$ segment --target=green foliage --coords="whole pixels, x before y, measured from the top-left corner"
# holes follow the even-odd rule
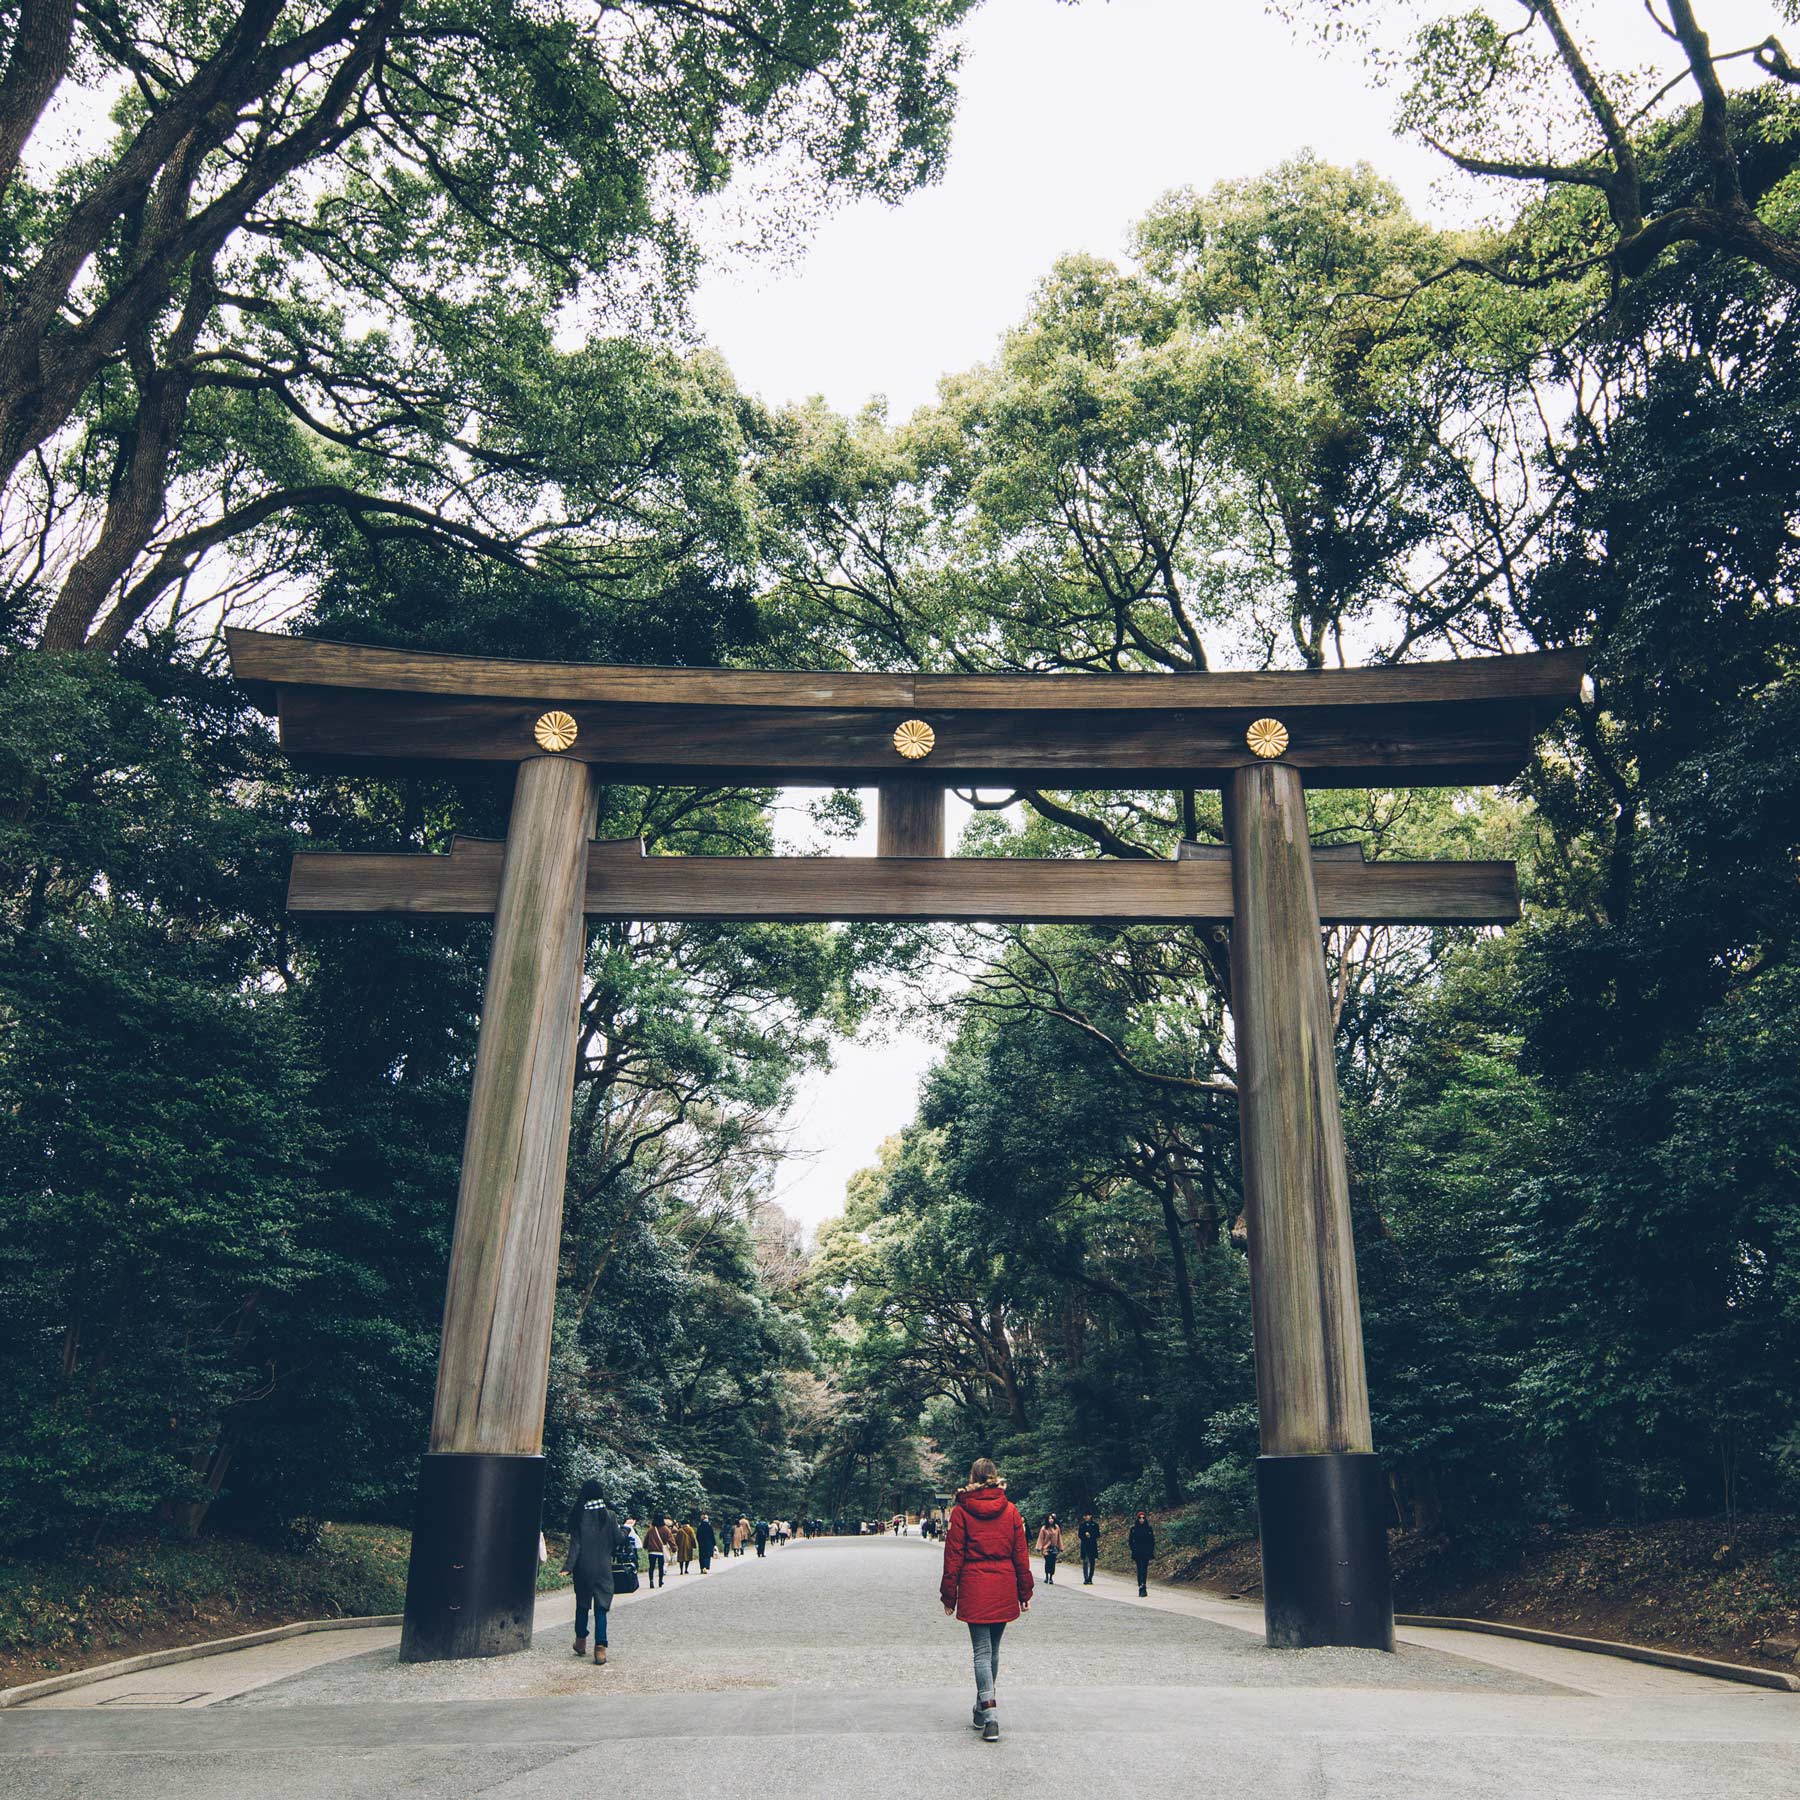
[[[1510,242],[1564,279],[1515,290],[1437,276],[1465,246],[1423,232],[1372,176],[1301,163],[1200,199],[1177,195],[1140,228],[1137,271],[1065,261],[995,365],[945,382],[943,404],[894,433],[872,418],[830,434],[816,413],[791,423],[796,474],[778,497],[812,556],[787,561],[782,601],[830,628],[847,655],[1078,667],[1198,664],[1182,617],[1263,657],[1311,661],[1340,625],[1379,635],[1383,655],[1581,645],[1592,681],[1512,794],[1313,795],[1313,835],[1387,855],[1516,857],[1532,914],[1505,942],[1459,933],[1327,933],[1376,1431],[1402,1520],[1498,1553],[1541,1521],[1780,1506],[1791,1498],[1799,1193],[1793,1157],[1800,786],[1793,310],[1769,276],[1744,261],[1680,250],[1610,297],[1582,261],[1591,220],[1562,192],[1520,214]],[[1231,1139],[1228,999],[1218,947],[1199,932],[1036,929],[991,944],[915,1123],[869,1179],[819,1271],[844,1297],[839,1379],[930,1404],[929,1429],[950,1460],[993,1448],[1035,1507],[1194,1498],[1208,1529],[1246,1525],[1254,1437]],[[979,816],[966,844],[987,853],[1169,855],[1177,836],[1218,832],[1200,796],[1028,794],[1024,821]],[[1695,180],[1692,120],[1650,130],[1642,163],[1659,203]],[[1746,182],[1776,180],[1783,152],[1745,151]],[[1245,553],[1239,533],[1255,518],[1280,555]],[[860,562],[848,516],[883,557]]]
[[[258,989],[258,936],[233,915],[242,898],[270,892],[281,833],[230,804],[226,787],[257,764],[258,745],[233,740],[236,704],[214,684],[177,679],[152,690],[117,669],[20,652],[0,659],[0,759],[11,804],[0,824],[0,857],[10,901],[0,942],[0,1065],[8,1101],[0,1111],[0,1187],[7,1229],[0,1236],[0,1443],[0,1534],[11,1541],[94,1526],[202,1492],[224,1419],[266,1379],[244,1352],[259,1314],[293,1289],[304,1267],[298,1227],[316,1141],[296,1063],[297,1021],[281,996]]]
[[[12,1544],[154,1516],[173,1527],[403,1512],[426,1419],[487,928],[448,921],[288,922],[280,882],[292,845],[429,849],[502,826],[508,795],[498,776],[347,781],[288,770],[198,638],[126,629],[236,535],[247,588],[274,568],[307,584],[299,629],[369,642],[577,660],[1178,671],[1581,646],[1592,680],[1512,790],[1315,794],[1314,837],[1386,857],[1515,857],[1531,911],[1511,937],[1343,928],[1326,934],[1377,1433],[1402,1518],[1498,1553],[1539,1523],[1791,1502],[1800,1339],[1800,634],[1799,343],[1780,253],[1654,233],[1719,176],[1719,111],[1660,115],[1604,149],[1608,186],[1557,180],[1495,240],[1432,231],[1372,172],[1298,159],[1255,179],[1171,195],[1137,227],[1131,266],[1063,259],[997,353],[908,422],[751,406],[716,360],[599,332],[565,350],[552,311],[632,266],[672,300],[691,272],[679,205],[795,126],[825,183],[890,192],[937,166],[955,0],[767,5],[758,26],[644,0],[654,60],[584,61],[584,32],[555,10],[438,9],[441,36],[404,37],[382,107],[444,157],[403,167],[358,138],[272,206],[294,215],[230,276],[259,301],[204,324],[171,478],[200,523],[138,538],[106,580],[123,655],[53,659],[25,646],[69,596],[35,563],[36,523],[0,551],[8,645],[0,677],[0,1538]],[[1256,1446],[1225,940],[1210,929],[1037,927],[957,940],[971,968],[919,1107],[809,1255],[769,1200],[793,1087],[928,954],[920,938],[825,928],[606,927],[589,942],[546,1439],[554,1509],[591,1473],[627,1508],[883,1515],[995,1455],[1028,1509],[1179,1507],[1197,1538],[1247,1525]],[[1162,857],[1222,831],[1211,795],[1032,791],[981,799],[965,847],[996,855]],[[36,522],[72,505],[71,544],[114,504],[144,394],[103,356],[27,480]],[[1496,95],[1575,74],[1471,14],[1423,37],[1412,106],[1422,128],[1505,134]],[[600,830],[671,854],[768,853],[772,794],[606,786]],[[1769,92],[1731,101],[1723,121],[1744,210],[1780,231],[1793,195],[1791,105]],[[67,226],[88,169],[4,214],[18,270]],[[418,109],[427,73],[472,117],[505,110],[490,139]],[[96,293],[135,278],[113,244],[93,263]],[[153,362],[179,328],[158,300],[141,345]],[[256,516],[212,537],[223,495]]]
[[[185,584],[203,558],[230,584],[278,579],[347,541],[426,542],[550,577],[614,580],[642,537],[666,525],[706,409],[663,390],[648,414],[644,394],[673,359],[612,333],[680,328],[699,268],[700,203],[741,175],[758,197],[739,212],[749,242],[784,244],[840,196],[897,198],[941,172],[954,100],[955,29],[973,0],[766,0],[725,8],[646,0],[595,8],[549,0],[391,0],[332,8],[307,0],[237,9],[151,2],[130,10],[35,16],[35,65],[62,73],[44,94],[10,83],[0,184],[0,284],[14,300],[0,326],[0,476],[11,496],[0,541],[0,579],[26,587],[46,647],[114,652],[151,611],[182,611]],[[41,122],[105,109],[106,125],[64,140]],[[630,482],[619,484],[619,432],[641,433]]]
[[[1230,656],[1288,656],[1320,667],[1375,605],[1412,589],[1412,562],[1462,500],[1436,432],[1448,397],[1440,341],[1455,303],[1430,295],[1398,327],[1380,292],[1414,282],[1450,252],[1370,169],[1338,170],[1307,156],[1250,181],[1172,195],[1137,228],[1131,273],[1089,256],[1060,260],[994,362],[944,380],[940,402],[897,429],[873,413],[843,422],[806,407],[783,418],[763,483],[778,523],[779,604],[848,659],[902,664],[1083,669],[1197,669]]]
[[[301,1547],[266,1545],[238,1539],[204,1539],[190,1543],[110,1532],[80,1556],[10,1557],[0,1568],[0,1660],[9,1666],[9,1680],[27,1681],[68,1664],[130,1653],[149,1632],[179,1631],[191,1636],[214,1636],[297,1618],[366,1617],[398,1613],[403,1604],[409,1544],[406,1532],[364,1526],[328,1524],[317,1529],[317,1541]]]
[[[190,1531],[216,1503],[221,1521],[259,1529],[302,1512],[405,1517],[429,1411],[487,927],[446,921],[293,925],[282,916],[283,866],[297,835],[346,848],[441,845],[457,831],[501,829],[507,793],[490,775],[444,784],[297,779],[205,655],[163,642],[119,665],[20,650],[1,661],[0,749],[12,808],[0,823],[9,911],[0,950],[0,1177],[4,1474],[0,1537],[15,1543],[150,1515]],[[798,1251],[763,1201],[791,1083],[866,1013],[883,973],[880,945],[830,929],[616,928],[593,938],[566,1211],[565,1280],[547,1433],[554,1506],[565,1502],[586,1465],[632,1472],[634,1503],[689,1507],[708,1494],[746,1508],[803,1488],[805,1460],[788,1442],[788,1377],[811,1361],[792,1274]],[[739,605],[685,611],[652,579],[597,604],[588,589],[431,563],[417,552],[336,569],[315,616],[345,636],[405,637],[502,654],[549,648],[594,658],[678,629],[681,656],[714,660],[755,617]],[[768,851],[767,795],[608,788],[600,830],[684,853]]]

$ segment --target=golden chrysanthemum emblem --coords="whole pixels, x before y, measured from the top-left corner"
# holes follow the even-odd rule
[[[1270,760],[1283,756],[1289,744],[1289,734],[1285,726],[1277,719],[1266,717],[1255,721],[1247,728],[1246,741],[1251,751],[1259,758]]]
[[[567,712],[553,709],[540,716],[534,725],[534,737],[539,746],[546,751],[556,753],[566,751],[577,740],[578,728],[575,719]]]
[[[898,726],[893,735],[894,747],[903,758],[910,760],[921,759],[929,755],[935,745],[935,732],[930,725],[920,719],[909,719]]]

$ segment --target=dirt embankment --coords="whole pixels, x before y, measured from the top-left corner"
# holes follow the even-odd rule
[[[143,1653],[314,1618],[357,1617],[397,1613],[403,1605],[410,1541],[407,1530],[377,1525],[326,1524],[310,1548],[286,1549],[239,1539],[206,1537],[190,1542],[154,1538],[113,1542],[58,1558],[12,1558],[0,1566],[0,1687],[20,1685],[62,1672]],[[540,1587],[562,1585],[555,1553],[540,1574]]]
[[[1478,1567],[1465,1549],[1438,1534],[1394,1533],[1391,1540],[1398,1611],[1489,1619],[1738,1661],[1793,1673],[1800,1670],[1800,1520],[1760,1514],[1736,1519],[1679,1520],[1582,1530],[1540,1530],[1518,1553],[1491,1568]],[[1217,1539],[1178,1545],[1178,1514],[1154,1515],[1159,1541],[1152,1575],[1230,1596],[1260,1597],[1260,1565],[1255,1539]],[[1126,1519],[1106,1520],[1101,1565],[1127,1572]]]

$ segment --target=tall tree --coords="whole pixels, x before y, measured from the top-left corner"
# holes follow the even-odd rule
[[[1467,174],[1579,195],[1586,229],[1552,266],[1535,259],[1529,236],[1507,242],[1486,266],[1516,280],[1538,281],[1600,266],[1627,280],[1646,273],[1667,250],[1684,243],[1744,259],[1789,284],[1800,283],[1800,233],[1795,232],[1795,93],[1800,74],[1774,28],[1797,19],[1791,0],[1771,0],[1762,37],[1716,43],[1704,0],[1648,0],[1642,12],[1607,18],[1600,30],[1567,0],[1518,0],[1498,16],[1482,7],[1451,13],[1417,4],[1405,10],[1423,18],[1398,54],[1384,43],[1396,9],[1355,0],[1302,7],[1283,2],[1282,13],[1335,39],[1347,34],[1377,48],[1376,67],[1404,82],[1398,121]],[[1754,70],[1763,78],[1758,90],[1733,94],[1731,80]],[[1643,41],[1627,41],[1634,22]]]
[[[952,102],[953,28],[974,0],[757,0],[718,6],[647,0],[599,8],[508,0],[257,0],[237,8],[26,0],[0,32],[0,462],[7,580],[32,586],[45,648],[114,650],[149,608],[192,581],[203,559],[272,525],[325,513],[372,539],[418,536],[528,563],[550,523],[579,539],[594,521],[575,413],[618,378],[606,355],[560,357],[554,333],[607,317],[677,318],[696,265],[696,203],[751,165],[780,166],[779,226],[838,191],[896,196],[941,169]],[[106,107],[73,150],[42,140],[45,117]]]

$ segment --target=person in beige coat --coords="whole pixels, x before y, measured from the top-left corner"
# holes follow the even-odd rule
[[[689,1572],[698,1550],[697,1534],[692,1524],[684,1521],[675,1528],[678,1565],[679,1572],[684,1575]]]

